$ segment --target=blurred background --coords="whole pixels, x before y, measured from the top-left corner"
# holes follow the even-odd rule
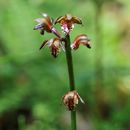
[[[33,27],[37,24],[34,21],[34,19],[41,17],[41,13],[47,13],[54,18],[70,13],[81,18],[83,22],[83,26],[77,25],[71,33],[71,40],[73,41],[76,36],[83,33],[87,34],[91,40],[92,45],[92,49],[88,49],[81,45],[77,51],[73,51],[73,56],[74,68],[76,87],[78,92],[85,102],[85,104],[79,104],[77,108],[77,118],[78,130],[130,130],[130,52],[130,0],[49,0],[0,0],[0,130],[70,130],[70,114],[64,106],[61,101],[62,96],[69,91],[69,85],[66,61],[64,52],[61,52],[59,56],[55,59],[50,55],[50,51],[47,47],[40,51],[39,48],[44,39],[48,39],[55,36],[45,33],[44,37],[40,35],[38,31],[33,31]],[[58,24],[57,26],[60,32],[60,27]]]

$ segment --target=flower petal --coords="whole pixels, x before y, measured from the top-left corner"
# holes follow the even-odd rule
[[[81,102],[81,103],[85,104],[85,103],[78,93],[77,94],[78,97]]]
[[[89,48],[91,48],[90,43],[90,39],[88,39],[87,35],[83,34],[79,35],[78,35],[75,39],[73,43],[72,45],[71,43],[71,48],[76,50],[77,49],[78,49],[80,44],[82,44],[88,47]]]
[[[58,17],[55,21],[54,24],[60,23],[61,21],[65,19],[65,17],[63,16]]]
[[[53,21],[53,19],[45,13],[42,13],[42,15],[44,18],[44,22],[47,24],[52,25]]]
[[[82,24],[82,20],[79,18],[75,16],[73,16],[72,19],[73,23],[80,24]]]
[[[39,24],[35,26],[34,29],[35,30],[39,30],[43,29],[43,25],[41,24]]]
[[[48,42],[48,40],[45,40],[42,44],[39,49],[41,50]]]
[[[59,51],[60,50],[54,47],[51,48],[51,53],[55,59],[58,55]]]
[[[34,20],[36,22],[40,24],[43,23],[43,18],[38,18]]]
[[[61,41],[57,38],[54,38],[53,41],[51,48],[53,49],[51,49],[52,55],[56,58],[57,57],[60,51],[60,45]]]
[[[53,37],[52,39],[48,40],[48,46],[51,47],[54,41]]]

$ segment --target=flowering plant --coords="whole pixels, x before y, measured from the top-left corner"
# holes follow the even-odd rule
[[[54,20],[46,14],[42,14],[43,18],[38,18],[34,20],[38,23],[34,28],[34,30],[40,30],[40,34],[43,35],[44,35],[44,32],[52,33],[57,37],[49,40],[45,40],[41,46],[40,49],[44,47],[46,45],[48,45],[49,48],[51,48],[51,54],[55,57],[57,57],[60,51],[60,49],[61,47],[63,51],[65,51],[64,46],[66,44],[65,37],[61,37],[61,35],[56,29],[53,25],[59,23],[61,26],[61,28],[63,32],[65,35],[65,36],[69,35],[73,28],[74,28],[74,24],[82,24],[82,23],[81,19],[75,16],[69,15],[71,14],[66,14],[65,16],[61,16],[59,17],[55,20]],[[79,48],[80,44],[87,46],[89,48],[91,48],[90,43],[90,39],[86,36],[88,35],[82,34],[76,37],[74,41],[71,45],[71,49],[75,50]],[[62,43],[65,42],[65,44]]]
[[[44,13],[42,14],[43,18],[38,18],[34,20],[38,23],[34,28],[34,30],[40,30],[40,34],[44,36],[44,32],[51,33],[52,33],[57,37],[46,40],[45,40],[40,47],[40,50],[46,46],[47,45],[50,49],[52,56],[56,58],[61,50],[61,49],[65,52],[66,56],[67,63],[68,69],[69,78],[70,90],[68,93],[63,96],[62,100],[64,104],[71,112],[71,122],[72,130],[76,130],[76,112],[75,108],[78,103],[79,99],[83,104],[84,102],[77,92],[75,88],[74,80],[73,65],[72,59],[71,50],[77,50],[81,44],[82,45],[83,45],[87,47],[87,48],[91,48],[91,45],[90,40],[86,34],[81,34],[76,37],[73,42],[72,44],[70,41],[70,33],[74,27],[75,24],[82,24],[82,20],[79,18],[70,14],[67,14],[63,16],[61,16],[54,20],[46,14]],[[58,23],[61,25],[61,28],[64,35],[64,37],[60,34],[54,26],[54,25]]]

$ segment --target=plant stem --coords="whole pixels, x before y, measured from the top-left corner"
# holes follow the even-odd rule
[[[65,39],[65,43],[66,57],[68,69],[69,79],[70,87],[70,91],[71,91],[75,90],[74,77],[73,68],[73,64],[71,52],[70,43],[70,36],[68,35],[66,35]]]
[[[68,69],[69,78],[70,90],[71,91],[75,90],[74,75],[73,68],[73,64],[71,51],[70,44],[70,38],[69,34],[65,36],[65,43],[66,57]],[[72,130],[76,130],[77,129],[76,126],[76,112],[77,111],[73,110],[71,112],[71,128]]]

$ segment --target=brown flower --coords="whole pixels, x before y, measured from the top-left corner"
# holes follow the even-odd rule
[[[42,44],[40,48],[41,49],[46,45],[48,45],[51,50],[51,54],[56,58],[58,55],[60,51],[61,46],[64,51],[64,46],[63,48],[61,39],[57,38],[53,38],[49,40],[45,40]]]
[[[62,16],[58,17],[55,21],[55,24],[60,23],[61,25],[61,29],[62,29],[64,33],[69,34],[72,29],[74,28],[74,24],[82,24],[81,18],[80,20],[78,17],[73,16],[69,14],[64,15],[66,16]]]
[[[78,103],[79,99],[83,104],[84,102],[77,92],[74,90],[75,91],[71,91],[64,95],[62,100],[63,100],[64,105],[70,110],[74,110],[74,109]]]
[[[71,44],[71,48],[75,50],[78,49],[80,44],[82,44],[88,47],[89,48],[91,48],[90,43],[90,39],[86,36],[88,35],[82,34],[80,35],[78,35],[75,39],[73,43]]]
[[[53,33],[58,37],[60,38],[60,34],[58,32],[53,26],[53,22],[52,18],[47,15],[47,14],[44,13],[42,14],[43,18],[38,18],[34,20],[38,23],[34,28],[34,30],[40,30],[40,32],[43,36],[44,32],[45,31],[49,33]]]

